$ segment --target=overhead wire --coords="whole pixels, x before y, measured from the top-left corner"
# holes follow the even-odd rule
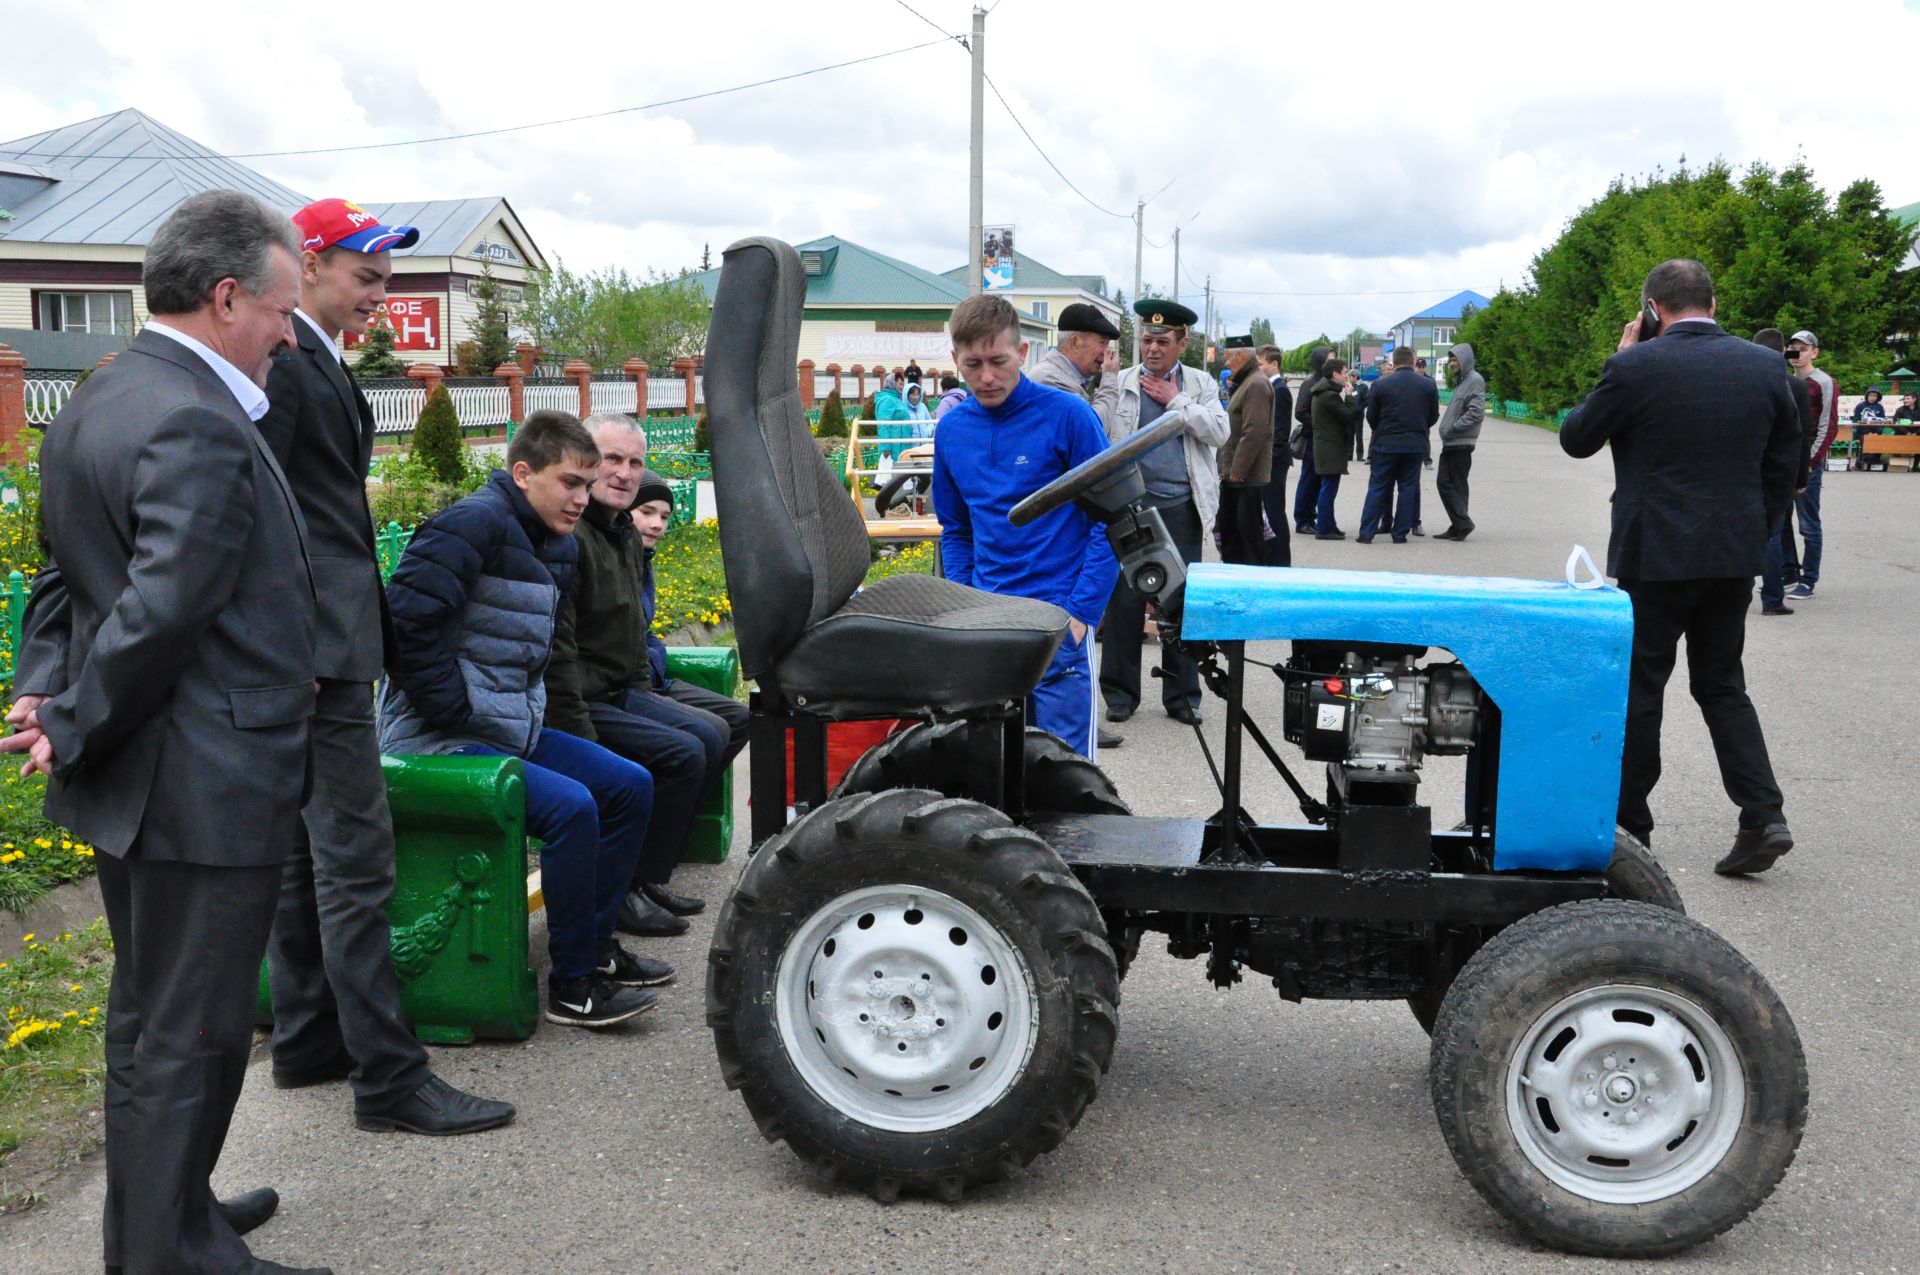
[[[394,141],[272,151],[225,153],[223,159],[265,159],[389,149],[487,137],[606,118],[689,103],[777,84],[897,56],[946,43],[945,32],[942,38],[884,52],[738,85],[642,104],[530,123]],[[30,162],[73,158],[110,160],[155,158],[150,155],[101,155],[82,152],[42,153],[23,149],[0,147],[0,155],[11,156]]]

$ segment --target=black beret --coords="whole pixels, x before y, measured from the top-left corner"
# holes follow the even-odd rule
[[[672,487],[665,478],[651,470],[646,470],[642,473],[633,504],[633,508],[651,501],[664,501],[671,507],[674,502]]]
[[[1149,298],[1135,303],[1134,311],[1143,321],[1147,329],[1162,329],[1174,327],[1190,328],[1199,322],[1199,316],[1195,311],[1177,302],[1164,298]]]
[[[1087,303],[1074,303],[1061,310],[1057,326],[1061,332],[1088,332],[1111,340],[1120,337],[1119,329],[1096,307]]]

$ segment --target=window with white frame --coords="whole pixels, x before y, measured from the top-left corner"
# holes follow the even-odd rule
[[[88,291],[84,292],[44,292],[39,295],[39,325],[42,331],[60,331],[110,335],[130,335],[132,331],[132,294],[128,291]]]
[[[1455,328],[1447,327],[1437,327],[1434,329],[1433,342],[1435,347],[1450,346],[1454,341]]]
[[[1042,322],[1048,321],[1050,316],[1050,302],[1037,300],[1031,303],[1031,312],[1036,319]]]

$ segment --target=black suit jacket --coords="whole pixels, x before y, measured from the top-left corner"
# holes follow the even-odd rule
[[[1801,418],[1776,353],[1731,336],[1711,322],[1681,322],[1666,334],[1608,358],[1597,386],[1563,424],[1559,437],[1564,451],[1575,457],[1589,457],[1610,442],[1616,478],[1608,572],[1620,580],[1670,580],[1751,577],[1764,570],[1767,539],[1786,512],[1800,474]]]
[[[314,709],[313,590],[299,509],[279,466],[227,387],[194,351],[147,330],[68,401],[48,429],[40,457],[47,567],[37,576],[26,614],[15,693],[53,696],[38,712],[56,762],[45,800],[46,815],[111,855],[124,856],[137,841],[142,859],[259,867],[281,862],[298,833],[308,782],[309,723]]]
[[[270,408],[257,426],[293,486],[307,523],[318,602],[317,666],[320,677],[371,683],[379,677],[394,648],[392,625],[380,576],[365,485],[374,441],[374,419],[370,406],[332,352],[331,344],[299,315],[293,321],[299,343],[277,359],[267,386]]]
[[[1282,474],[1290,465],[1293,458],[1289,445],[1293,420],[1293,399],[1284,376],[1272,381],[1273,395],[1273,458],[1272,467],[1275,475]]]

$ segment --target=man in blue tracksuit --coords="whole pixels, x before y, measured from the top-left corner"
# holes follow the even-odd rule
[[[935,514],[942,526],[942,555],[947,578],[991,592],[1043,600],[1061,607],[1070,617],[1069,629],[1029,704],[1030,721],[1093,757],[1095,683],[1089,661],[1091,631],[1099,623],[1119,571],[1103,528],[1074,505],[1064,506],[1023,527],[1013,527],[1007,515],[1018,502],[1106,448],[1106,436],[1097,416],[1082,397],[1037,384],[1021,374],[1028,347],[1019,337],[1018,313],[1005,298],[984,293],[956,305],[949,324],[955,362],[972,395],[941,418],[932,481]]]

